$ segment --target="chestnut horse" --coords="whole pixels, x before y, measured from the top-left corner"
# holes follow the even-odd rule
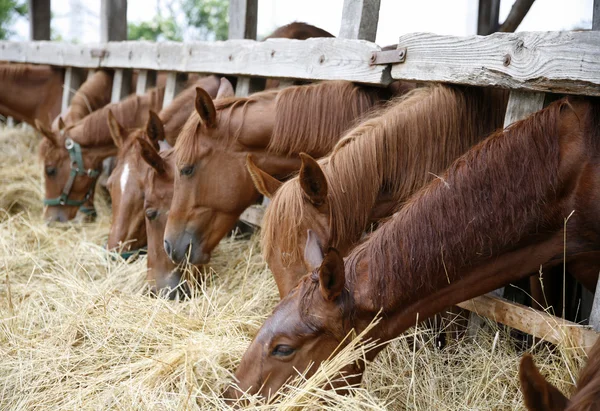
[[[573,411],[600,411],[600,340],[598,340],[589,352],[588,363],[580,373],[575,393],[569,400],[555,387],[546,380],[540,373],[529,354],[524,355],[520,363],[519,376],[525,404],[529,411],[560,411],[564,410]]]
[[[308,268],[303,258],[303,248],[310,229],[324,251],[329,244],[345,255],[357,243],[372,221],[390,216],[402,206],[412,194],[447,168],[455,159],[502,125],[507,102],[507,92],[500,90],[437,85],[417,89],[391,102],[346,135],[337,145],[332,155],[321,160],[322,168],[310,156],[302,155],[302,165],[299,176],[288,181],[284,185],[254,165],[250,157],[248,162],[249,170],[259,191],[269,197],[276,193],[265,215],[262,232],[262,247],[264,256],[275,278],[282,298],[295,285]]]
[[[44,136],[39,147],[40,158],[44,166],[45,200],[46,207],[44,213],[45,220],[65,222],[74,218],[79,207],[94,195],[95,182],[104,159],[116,154],[116,148],[112,139],[107,118],[111,114],[126,128],[141,127],[147,120],[149,110],[159,111],[162,106],[164,87],[151,90],[143,96],[133,95],[118,103],[111,104],[94,112],[75,124],[67,127],[59,120],[63,124],[60,133],[56,134],[38,122],[37,127]]]
[[[570,271],[588,288],[595,287],[600,266],[600,102],[596,99],[568,98],[556,102],[529,117],[493,134],[457,159],[444,174],[421,189],[407,201],[406,205],[354,250],[344,262],[336,249],[330,248],[324,256],[313,236],[309,236],[304,257],[313,269],[280,302],[258,332],[242,359],[236,374],[239,389],[231,387],[225,394],[230,398],[240,397],[240,390],[265,395],[275,392],[290,378],[306,370],[309,378],[322,362],[334,354],[351,331],[360,333],[379,315],[382,321],[365,336],[384,343],[366,354],[365,361],[371,361],[386,343],[415,324],[451,306],[525,277],[541,267],[545,269],[564,262],[577,268]],[[361,382],[365,362],[354,362],[340,370],[348,379],[343,385]]]
[[[214,103],[204,91],[199,88],[196,103],[197,114],[190,116],[175,145],[175,160],[178,171],[175,175],[173,201],[169,213],[164,242],[166,253],[176,262],[185,261],[189,246],[189,261],[194,265],[208,263],[212,251],[225,234],[230,231],[243,211],[260,197],[245,166],[247,153],[251,153],[259,166],[271,174],[284,178],[299,168],[298,152],[306,152],[318,157],[327,154],[342,135],[358,118],[381,102],[387,95],[387,90],[365,87],[342,81],[334,81],[305,86],[290,87],[282,90],[257,93],[247,98],[226,99]]]
[[[116,121],[111,128],[111,134],[118,151],[116,166],[110,176],[108,185],[112,206],[112,221],[107,245],[108,249],[115,249],[120,246],[121,251],[129,252],[146,246],[146,233],[143,209],[144,197],[144,187],[143,182],[148,166],[143,160],[137,147],[136,138],[145,136],[155,149],[159,151],[159,142],[168,138],[174,140],[193,110],[196,92],[194,87],[189,87],[174,99],[170,105],[163,109],[157,116],[153,111],[149,115],[145,130],[140,128],[126,132],[122,126]],[[220,86],[219,78],[215,76],[209,76],[197,81],[194,86],[203,87],[212,97],[216,96]],[[228,81],[223,89],[228,87],[229,95],[234,94]]]
[[[34,126],[37,118],[46,128],[50,126],[55,117],[59,115],[61,106],[64,74],[64,70],[44,65],[0,63],[0,111],[3,116],[9,116]]]

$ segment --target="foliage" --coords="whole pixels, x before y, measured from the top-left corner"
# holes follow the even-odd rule
[[[165,17],[157,15],[150,21],[143,21],[139,23],[128,23],[128,40],[147,40],[151,41],[164,40],[182,41],[182,35],[181,30],[178,25],[173,16]]]
[[[13,25],[14,19],[18,16],[23,16],[27,14],[28,10],[27,1],[11,0],[0,0],[0,39],[7,39],[14,32],[9,28]]]
[[[181,6],[185,14],[187,22],[189,27],[194,29],[196,33],[195,37],[199,40],[226,40],[228,36],[228,0],[183,0]]]

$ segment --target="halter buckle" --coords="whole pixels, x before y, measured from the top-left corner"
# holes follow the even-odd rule
[[[67,138],[65,141],[65,147],[67,150],[71,150],[74,146],[74,142],[71,138]]]

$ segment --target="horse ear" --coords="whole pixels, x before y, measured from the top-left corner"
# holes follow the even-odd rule
[[[251,154],[247,154],[246,166],[248,171],[257,190],[264,196],[268,198],[272,198],[275,193],[283,183],[272,176],[258,167],[254,162]]]
[[[327,181],[323,172],[316,160],[306,153],[300,153],[301,160],[302,162],[299,174],[299,180],[301,187],[308,199],[315,207],[319,207],[326,203],[328,190]]]
[[[307,231],[307,240],[305,245],[304,254],[304,259],[307,266],[312,271],[320,267],[323,262],[324,258],[321,244],[316,234],[309,228]]]
[[[107,119],[111,136],[117,148],[122,148],[124,140],[126,136],[126,130],[122,127],[113,114],[111,110],[108,111]]]
[[[146,133],[148,137],[151,141],[156,149],[158,150],[159,148],[158,142],[161,140],[165,140],[165,133],[163,123],[158,114],[151,110],[149,110],[149,115],[148,120],[146,126]]]
[[[212,128],[216,127],[216,110],[212,99],[208,93],[203,89],[199,87],[196,87],[196,93],[195,106],[196,110],[200,116],[207,128]]]
[[[63,132],[66,128],[66,125],[62,117],[59,117],[58,122],[59,131]]]
[[[42,123],[37,119],[35,119],[35,125],[37,130],[45,137],[55,146],[59,146],[57,138],[55,134]]]
[[[220,84],[216,97],[216,99],[227,98],[236,96],[232,85],[224,76],[220,80]]]
[[[165,160],[161,157],[157,150],[147,140],[143,138],[137,137],[136,140],[140,146],[142,158],[152,167],[160,174],[165,173],[166,169],[166,164]]]
[[[525,354],[521,360],[519,370],[519,377],[525,405],[528,410],[565,410],[568,405],[568,400],[558,389],[548,382],[540,373],[534,363],[531,355]]]
[[[330,247],[325,256],[319,270],[319,283],[321,294],[326,301],[334,301],[341,293],[345,284],[345,280],[344,263],[342,258],[337,249]]]

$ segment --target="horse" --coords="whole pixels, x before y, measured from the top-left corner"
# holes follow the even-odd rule
[[[521,360],[519,370],[519,378],[526,408],[531,411],[587,411],[600,410],[600,340],[598,340],[589,352],[587,364],[580,373],[577,384],[576,390],[569,401],[562,393],[542,376],[536,366],[530,354],[525,354]]]
[[[44,126],[49,127],[56,116],[60,114],[64,77],[64,70],[45,65],[21,64],[0,63],[0,101],[0,115],[12,117],[19,121],[25,122],[35,127],[35,120],[38,119]]]
[[[282,298],[308,269],[302,255],[308,233],[315,236],[324,251],[329,244],[345,255],[358,242],[370,223],[390,216],[401,208],[411,195],[446,169],[455,159],[502,125],[507,103],[507,93],[501,90],[454,86],[433,85],[414,90],[393,100],[344,136],[336,146],[333,153],[318,163],[308,155],[301,154],[302,164],[299,175],[283,184],[256,166],[249,157],[247,165],[258,191],[272,200],[263,219],[262,238],[263,254],[273,274]]]
[[[219,93],[233,95],[233,90],[228,82],[221,84],[217,76],[209,76],[199,80],[179,94],[168,107],[164,108],[158,115],[150,111],[145,129],[139,128],[125,132],[124,128],[117,123],[111,129],[111,135],[117,148],[117,159],[116,166],[110,176],[108,186],[111,199],[112,219],[107,246],[108,250],[121,247],[121,251],[127,253],[146,246],[146,232],[143,208],[144,198],[144,187],[143,182],[148,166],[141,156],[136,142],[136,138],[145,136],[156,150],[160,150],[159,142],[169,139],[174,140],[192,111],[196,93],[195,87],[203,87],[213,98]]]
[[[39,155],[44,168],[45,202],[44,218],[50,222],[64,222],[74,218],[79,207],[93,198],[95,183],[104,159],[116,154],[116,150],[109,127],[115,127],[115,122],[111,118],[115,119],[123,126],[129,128],[141,126],[146,122],[149,110],[159,111],[162,106],[164,87],[151,90],[143,96],[133,95],[118,103],[111,104],[94,112],[75,124],[67,127],[59,118],[60,131],[57,135],[37,120],[36,126],[44,137],[39,146]]]
[[[541,267],[545,269],[563,263],[574,266],[571,271],[588,289],[595,287],[600,266],[600,100],[592,98],[567,97],[503,130],[499,130],[461,156],[440,176],[415,193],[402,208],[350,253],[345,261],[333,246],[324,254],[314,236],[308,236],[304,257],[312,268],[279,303],[260,329],[244,355],[235,374],[237,384],[224,393],[226,398],[237,399],[244,392],[266,396],[275,392],[292,377],[304,371],[309,378],[322,363],[347,343],[346,337],[366,330],[377,316],[380,323],[366,333],[365,338],[381,342],[360,361],[345,365],[339,372],[346,380],[332,376],[331,389],[360,383],[366,362],[372,360],[389,341],[416,324],[451,306],[525,277]]]
[[[346,130],[361,116],[388,98],[387,90],[357,85],[343,80],[304,86],[294,86],[280,90],[256,93],[246,98],[224,99],[214,103],[203,90],[199,88],[195,104],[197,113],[191,115],[178,138],[175,147],[175,160],[178,171],[175,176],[173,198],[165,232],[164,247],[171,259],[178,263],[187,260],[186,253],[190,246],[189,262],[195,265],[207,263],[214,248],[225,234],[230,231],[243,211],[260,197],[245,166],[247,153],[251,153],[259,166],[273,175],[284,178],[297,170],[300,164],[297,154],[303,151],[315,156],[322,156],[328,153]]]

